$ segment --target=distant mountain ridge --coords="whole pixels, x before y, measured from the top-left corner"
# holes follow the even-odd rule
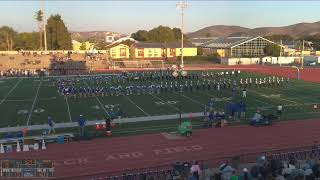
[[[87,41],[87,40],[95,42],[101,41],[105,41],[105,37],[109,35],[112,35],[116,37],[121,37],[126,35],[124,34],[115,32],[107,31],[88,31],[86,32],[71,32],[71,37],[73,40],[82,41]]]
[[[300,23],[287,26],[277,27],[264,27],[254,28],[252,29],[239,26],[217,25],[206,27],[194,32],[188,34],[186,35],[190,38],[209,37],[218,37],[241,36],[261,36],[280,35],[284,35],[284,34],[292,36],[293,38],[297,38],[305,36],[312,35],[319,33],[320,33],[320,21],[312,23]]]

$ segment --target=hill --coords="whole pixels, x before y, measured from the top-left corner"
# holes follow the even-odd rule
[[[218,25],[206,27],[195,32],[187,34],[189,38],[204,37],[217,37],[240,36],[265,36],[285,34],[297,38],[304,36],[312,35],[316,34],[320,32],[320,21],[312,23],[300,23],[287,26],[279,27],[264,27],[254,28],[252,29],[239,26]]]

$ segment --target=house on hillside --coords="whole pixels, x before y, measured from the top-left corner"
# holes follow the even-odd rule
[[[81,49],[82,43],[75,40],[72,40],[72,44],[74,52],[75,51],[80,51]],[[85,50],[89,50],[94,48],[94,43],[91,43],[88,41],[83,42],[85,43]]]
[[[107,46],[107,52],[108,52],[111,59],[135,59],[162,60],[173,59],[177,57],[177,56],[181,56],[181,46],[182,45],[173,43],[171,44],[146,42],[142,42],[122,41],[124,42],[114,43]],[[187,46],[185,47],[184,48],[184,56],[196,56],[197,54],[197,47]]]
[[[140,42],[136,42],[138,43],[134,43],[131,47],[134,53],[134,54],[133,58],[138,59],[165,59],[176,58],[177,56],[181,56],[181,44],[177,43],[160,43]],[[197,54],[197,48],[192,46],[186,45],[184,48],[184,56],[196,56]]]
[[[108,56],[112,59],[128,59],[130,56],[130,50],[129,45],[127,45],[123,43],[115,43],[110,45],[109,45],[105,48],[107,48],[107,52]]]
[[[256,37],[231,37],[214,39],[199,46],[203,48],[203,53],[207,55],[210,55],[217,54],[221,57],[227,57],[231,58],[236,57],[259,57],[266,56],[265,52],[265,48],[270,45],[272,44],[276,44],[276,43],[262,37],[258,36]]]

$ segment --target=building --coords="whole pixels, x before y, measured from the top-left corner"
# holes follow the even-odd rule
[[[177,56],[181,56],[181,44],[177,43],[156,43],[142,42],[138,42],[133,44],[131,48],[132,48],[134,54],[133,58],[140,59],[148,58],[149,60],[150,58],[157,59],[165,59],[176,58]],[[197,48],[192,46],[187,45],[183,48],[184,50],[184,56],[196,56],[197,54]]]
[[[114,42],[114,36],[110,35],[109,35],[105,37],[105,41],[106,43],[110,43]]]
[[[74,51],[79,51],[82,44],[82,43],[75,40],[72,40],[72,46]]]
[[[115,59],[155,59],[160,60],[173,59],[177,57],[177,56],[181,56],[181,49],[180,44],[175,44],[155,43],[147,42],[127,41],[123,42],[122,40],[122,42],[114,43],[107,46],[108,51],[110,58]],[[197,48],[195,47],[189,46],[185,46],[184,49],[184,56],[196,56],[197,54]],[[132,43],[127,43],[130,42]]]
[[[189,39],[192,44],[197,47],[200,46],[205,43],[212,40],[217,39],[217,37],[207,37],[203,38],[193,38]]]
[[[259,57],[266,56],[265,52],[265,48],[270,45],[275,43],[269,40],[259,36],[255,37],[234,37],[220,38],[214,39],[202,44],[200,47],[204,48],[203,49],[204,54],[210,55],[217,54],[221,57]]]
[[[80,51],[81,49],[81,47],[83,43],[79,42],[75,40],[72,40],[72,44],[74,52],[75,51]],[[91,43],[87,41],[83,42],[85,43],[85,50],[89,50],[94,48],[94,43]]]
[[[115,43],[117,44],[112,44],[108,46],[107,47],[107,52],[110,58],[113,59],[128,59],[130,56],[130,50],[129,46],[123,43]]]

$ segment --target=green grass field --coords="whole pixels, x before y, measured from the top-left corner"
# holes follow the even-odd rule
[[[124,113],[124,117],[140,117],[145,116],[177,114],[181,105],[181,112],[187,113],[203,111],[203,106],[208,104],[209,98],[216,97],[218,101],[216,106],[220,109],[224,109],[226,104],[232,101],[242,101],[241,92],[238,87],[236,98],[231,99],[231,89],[227,89],[219,91],[214,90],[178,92],[172,92],[156,94],[150,94],[122,96],[116,96],[76,98],[61,96],[57,91],[57,87],[53,86],[48,78],[12,78],[10,79],[0,79],[0,127],[34,125],[47,123],[47,117],[52,116],[56,123],[76,121],[81,113],[89,120],[100,120],[104,118],[109,108],[116,105],[120,105]],[[248,88],[246,102],[248,111],[246,118],[241,120],[242,123],[246,122],[258,108],[262,108],[265,113],[272,113],[276,111],[276,106],[281,102],[284,106],[283,120],[306,119],[320,117],[320,110],[311,108],[313,103],[320,103],[319,94],[320,84],[311,83],[302,81],[294,81],[291,86],[285,84],[279,87]],[[138,123],[135,132],[148,128],[161,129],[176,128],[176,121],[167,121],[163,121]],[[261,77],[261,75],[245,73],[242,73],[238,78],[251,77]],[[84,86],[94,86],[96,82],[88,81],[79,81]],[[148,81],[140,81],[139,84],[152,84]],[[123,86],[135,83],[133,82],[127,82]],[[106,86],[113,85],[110,81]],[[200,119],[198,119],[198,124],[200,127]],[[213,79],[207,77],[205,79]]]

